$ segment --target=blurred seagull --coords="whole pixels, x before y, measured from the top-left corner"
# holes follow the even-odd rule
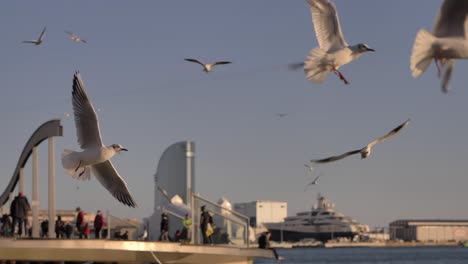
[[[280,118],[285,117],[286,117],[290,114],[286,113],[277,113],[276,116]]]
[[[456,59],[468,59],[468,42],[467,31],[468,25],[467,21],[468,7],[468,1],[464,0],[445,0],[440,9],[436,19],[432,34],[425,29],[421,29],[416,36],[410,61],[410,67],[414,78],[418,77],[428,68],[433,58],[437,68],[439,79],[441,76],[442,67],[444,71],[441,84],[443,93],[448,93],[448,86]]]
[[[87,41],[83,39],[82,39],[73,33],[68,31],[65,31],[66,34],[70,35],[71,40],[75,42],[78,42],[87,43]]]
[[[44,28],[40,35],[38,39],[36,40],[23,41],[22,43],[29,43],[33,44],[37,46],[41,44],[43,42],[43,38],[46,30],[46,27],[44,27]]]
[[[307,0],[311,10],[312,18],[319,47],[312,49],[304,63],[296,63],[289,66],[291,70],[295,70],[304,67],[306,78],[317,83],[323,83],[326,79],[329,72],[335,73],[346,85],[350,83],[338,69],[342,66],[356,59],[368,51],[376,51],[361,43],[350,47],[344,38],[341,28],[335,4],[329,0]]]
[[[311,181],[308,185],[308,186],[312,185],[316,185],[319,183],[317,182],[318,178],[322,175],[320,174],[316,177],[315,178],[312,182]]]
[[[327,163],[339,160],[354,154],[361,154],[362,159],[366,158],[371,154],[371,150],[373,146],[384,141],[394,135],[398,133],[398,132],[409,124],[410,118],[403,123],[394,129],[384,136],[381,137],[373,141],[363,148],[361,149],[355,150],[345,153],[341,155],[329,157],[324,159],[316,160],[311,160],[312,163]]]
[[[313,173],[314,169],[313,167],[307,164],[304,164],[304,165],[308,170],[310,173]]]
[[[157,188],[163,195],[167,200],[170,204],[171,203],[171,199],[167,191],[168,190],[166,190],[160,186],[158,185],[157,184]]]
[[[207,73],[212,71],[212,68],[217,65],[231,64],[233,62],[227,61],[219,61],[214,63],[208,64],[204,64],[199,61],[195,59],[183,59],[186,61],[193,62],[199,64],[203,67],[203,71]]]
[[[117,143],[110,146],[104,146],[102,142],[97,115],[87,95],[79,73],[77,72],[74,76],[72,94],[72,101],[77,133],[78,142],[83,150],[82,152],[78,152],[65,149],[62,155],[62,165],[68,174],[75,179],[84,180],[89,180],[91,176],[91,170],[98,181],[118,200],[122,203],[133,208],[137,206],[128,189],[126,183],[121,177],[114,167],[110,160],[115,154],[127,150]]]

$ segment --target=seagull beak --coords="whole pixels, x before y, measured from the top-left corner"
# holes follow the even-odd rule
[[[370,48],[367,48],[367,51],[370,51],[375,52],[375,50]]]
[[[121,148],[121,151],[127,151],[129,150],[125,148]]]

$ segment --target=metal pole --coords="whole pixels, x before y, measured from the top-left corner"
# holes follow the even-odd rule
[[[194,176],[194,143],[190,141],[187,141],[186,144],[186,183],[187,187],[186,194],[187,205],[191,206],[191,198],[192,200],[191,193],[194,191],[192,185],[193,184],[192,180]]]
[[[38,157],[37,146],[33,146],[32,157],[32,172],[33,176],[32,185],[33,185],[32,192],[32,236],[34,238],[39,238],[39,224],[38,220],[39,214],[39,190],[38,167]]]
[[[107,231],[107,239],[110,239],[111,227],[111,222],[109,210],[106,210],[106,215]]]
[[[49,136],[48,141],[48,171],[49,175],[48,180],[48,199],[49,231],[49,237],[53,237],[54,232],[55,228],[55,220],[56,216],[55,209],[55,165],[54,142],[54,138]]]
[[[24,192],[24,169],[22,166],[19,171],[19,192],[25,193]]]

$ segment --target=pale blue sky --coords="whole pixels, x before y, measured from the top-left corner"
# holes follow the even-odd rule
[[[378,51],[340,68],[351,84],[346,86],[331,74],[323,86],[308,82],[301,71],[291,72],[286,68],[289,63],[302,61],[317,44],[307,1],[262,0],[254,1],[8,1],[0,3],[0,74],[2,95],[0,99],[1,140],[0,165],[2,189],[9,182],[21,150],[36,127],[51,118],[63,118],[64,138],[56,138],[57,209],[72,209],[79,205],[86,211],[109,210],[117,216],[140,218],[152,214],[154,195],[154,173],[160,156],[166,147],[177,141],[190,139],[196,142],[196,177],[198,192],[212,201],[224,196],[234,203],[263,199],[287,201],[290,214],[310,208],[319,190],[337,204],[338,210],[370,225],[381,226],[399,218],[468,218],[467,136],[468,88],[467,61],[457,62],[449,95],[442,95],[434,64],[418,79],[412,79],[409,67],[409,58],[416,32],[423,27],[430,29],[442,0],[409,1],[405,0],[383,1],[368,0],[336,1],[345,37],[351,45],[362,41]],[[89,95],[99,115],[104,144],[120,143],[131,150],[113,158],[114,164],[126,181],[139,206],[135,210],[121,205],[94,179],[88,182],[77,182],[65,174],[60,164],[60,154],[64,148],[78,149],[73,119],[64,117],[64,112],[71,112],[71,85],[74,70],[80,70]],[[316,168],[323,174],[318,185],[304,192],[304,187],[311,179],[303,165],[311,159],[322,158],[361,147],[392,129],[409,117],[413,121],[398,135],[375,147],[371,156],[363,161],[357,156]],[[47,205],[47,144],[40,146],[41,208]],[[231,60],[234,64],[217,67],[212,74],[204,74],[198,65],[183,61],[187,56],[205,61]],[[43,45],[36,47],[20,42],[37,37],[45,25],[47,29]],[[73,43],[63,31],[71,31],[88,40],[88,44]],[[26,181],[27,195],[31,198],[31,181]],[[289,113],[289,117],[277,118],[275,113]],[[30,177],[30,164],[26,169]]]

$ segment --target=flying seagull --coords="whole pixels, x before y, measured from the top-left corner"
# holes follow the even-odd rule
[[[65,34],[66,32],[69,36],[70,35],[71,40],[75,42],[78,42],[87,43],[87,41],[79,37],[73,33],[68,31],[65,31]]]
[[[38,39],[36,40],[23,41],[22,43],[28,43],[33,44],[37,46],[41,44],[43,42],[43,38],[46,30],[46,27],[44,27],[44,28],[40,35]]]
[[[318,184],[317,180],[318,182],[318,178],[322,175],[320,174],[317,176],[316,176],[314,180],[308,184],[308,186],[313,185],[317,185]]]
[[[336,156],[329,157],[324,159],[316,160],[311,160],[312,163],[327,163],[336,161],[355,154],[361,154],[362,159],[366,158],[371,154],[371,150],[373,146],[384,141],[397,133],[409,124],[410,118],[403,123],[394,129],[384,136],[381,137],[373,141],[363,148],[361,149],[355,150]]]
[[[356,59],[368,51],[375,51],[364,44],[348,45],[343,35],[340,24],[335,4],[329,0],[307,0],[311,10],[312,18],[319,47],[312,49],[304,63],[290,64],[290,69],[295,70],[303,67],[305,72],[306,78],[317,83],[323,83],[326,79],[329,72],[335,73],[346,85],[350,83],[338,69],[342,66]]]
[[[313,173],[314,169],[313,167],[307,164],[304,164],[304,165],[308,170],[310,173]]]
[[[280,118],[285,117],[286,117],[290,114],[286,113],[277,113],[276,116]]]
[[[425,29],[421,29],[416,36],[410,61],[410,67],[414,78],[418,77],[428,68],[433,58],[437,68],[439,79],[441,76],[442,67],[444,71],[441,86],[444,93],[448,92],[448,86],[456,59],[468,59],[468,39],[467,35],[468,27],[467,19],[468,11],[468,1],[464,0],[445,0],[440,9],[436,19],[432,34]]]
[[[128,189],[126,183],[115,169],[110,159],[116,154],[127,150],[119,144],[114,144],[106,147],[102,142],[97,115],[87,95],[79,73],[74,74],[72,94],[72,102],[77,133],[78,142],[83,151],[79,152],[65,149],[62,155],[62,165],[67,173],[76,179],[83,180],[89,180],[91,176],[91,171],[98,181],[118,200],[122,203],[130,207],[135,207],[137,206]]]
[[[157,184],[157,188],[163,195],[167,200],[170,204],[171,203],[171,199],[167,191],[168,190],[166,190],[160,186],[158,185]]]
[[[205,64],[195,59],[183,59],[186,61],[193,62],[199,64],[203,67],[203,71],[207,73],[212,71],[212,68],[217,65],[231,64],[233,62],[227,61],[220,61],[209,64]]]

